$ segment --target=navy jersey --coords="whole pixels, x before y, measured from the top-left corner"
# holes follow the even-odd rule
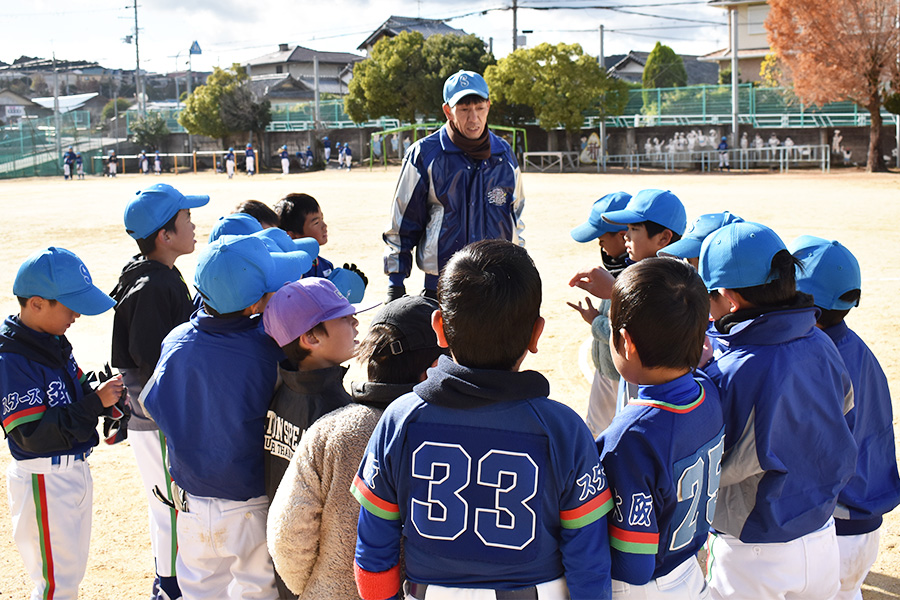
[[[245,157],[248,158],[253,158],[255,157],[255,153],[253,149],[251,148],[247,148],[245,152]]]
[[[716,386],[702,373],[685,375],[665,384],[652,386],[639,386],[637,397],[631,398],[596,442],[615,502],[614,514],[608,519],[612,562],[612,578],[635,585],[642,585],[667,574],[686,560],[692,560],[705,541],[715,510],[724,440],[724,423]]]
[[[285,149],[283,149],[280,154],[280,158],[283,159],[289,159],[289,154],[287,150]]]
[[[841,492],[835,514],[837,535],[856,535],[876,530],[882,524],[882,516],[900,504],[900,483],[895,452],[891,398],[887,379],[875,356],[860,337],[843,322],[824,330],[836,345],[848,370],[854,389],[854,407],[845,416],[859,448],[856,472]]]
[[[442,356],[437,367],[429,370],[427,380],[389,406],[373,434],[351,491],[361,504],[356,555],[359,583],[398,565],[401,535],[404,539],[405,565],[409,581],[453,587],[504,589],[528,587],[565,576],[572,598],[602,598],[611,596],[605,514],[613,507],[604,472],[587,428],[574,411],[545,397],[549,389],[545,378],[534,372],[516,373],[467,369]]]
[[[230,151],[226,153],[225,158],[226,161],[234,161],[235,159],[235,155],[233,151]]]

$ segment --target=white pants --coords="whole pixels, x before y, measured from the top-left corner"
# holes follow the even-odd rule
[[[289,174],[289,159],[285,158],[282,158],[281,161],[282,171],[284,175]]]
[[[66,178],[67,179],[71,177],[71,167],[69,164],[65,163],[63,166],[64,178]]]
[[[725,167],[729,167],[729,162],[728,153],[726,152],[720,152],[719,155],[719,168]]]
[[[246,170],[248,174],[253,173],[255,170],[255,157],[247,157],[246,160]]]
[[[324,150],[325,162],[329,162],[331,153],[331,148],[327,146]]]
[[[113,161],[109,162],[109,171],[110,175],[116,175],[117,171],[117,163],[116,161]]]
[[[591,387],[586,418],[586,423],[594,439],[609,426],[616,412],[616,399],[618,387],[618,381],[612,381],[603,375],[595,368]]]
[[[266,546],[266,525],[268,498],[263,496],[244,501],[235,501],[195,496],[187,494],[187,512],[179,512],[177,523],[179,550],[177,561],[177,576],[184,600],[258,599],[275,600],[278,596],[275,586],[274,567]]]
[[[77,599],[79,586],[85,574],[89,551],[92,515],[92,479],[87,461],[63,455],[55,465],[50,457],[18,461],[12,459],[7,471],[7,481],[13,536],[28,573],[35,587],[31,595],[31,600],[41,600],[53,587],[52,597],[56,600]]]
[[[83,177],[84,173],[83,166],[83,164],[80,164],[76,165],[76,173],[79,177]]]
[[[229,178],[232,178],[235,170],[235,162],[232,160],[227,160],[226,163],[226,172]]]
[[[637,586],[616,580],[612,580],[612,594],[614,600],[628,599],[641,600],[707,600],[710,596],[710,592],[699,564],[695,557],[691,557],[668,574],[651,581],[646,584]]]
[[[834,597],[840,588],[839,572],[840,560],[833,519],[829,519],[825,526],[814,532],[786,543],[744,543],[732,536],[724,534],[711,534],[709,538],[708,580],[714,600],[729,599],[741,599],[752,600],[765,599],[791,600],[828,599]]]
[[[128,430],[128,440],[133,450],[149,506],[149,528],[152,551],[155,562],[156,574],[163,577],[171,577],[176,575],[175,567],[177,550],[176,524],[176,511],[159,501],[153,494],[153,486],[158,486],[159,490],[168,497],[171,497],[170,477],[165,464],[165,438],[159,430],[144,431]]]
[[[496,600],[495,590],[489,589],[446,587],[435,585],[428,585],[424,598],[417,598],[405,592],[403,597],[409,600]],[[569,593],[564,577],[537,585],[538,600],[569,600]]]
[[[836,536],[840,554],[840,590],[835,597],[836,600],[862,600],[861,587],[869,571],[875,562],[879,551],[880,529],[865,534],[846,536]]]
[[[154,170],[156,174],[160,174],[161,172],[161,161],[157,159],[154,162]]]

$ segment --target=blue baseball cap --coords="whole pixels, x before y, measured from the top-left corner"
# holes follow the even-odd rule
[[[270,299],[263,313],[263,323],[265,331],[281,347],[285,346],[320,323],[375,308],[379,303],[363,306],[350,303],[331,281],[323,278],[310,277],[283,285]]]
[[[623,225],[605,222],[602,218],[603,213],[621,210],[625,208],[631,198],[630,194],[623,192],[616,192],[606,195],[594,202],[587,222],[573,229],[570,234],[575,241],[582,243],[590,242],[609,232],[624,231],[628,228]]]
[[[271,252],[288,252],[300,250],[306,252],[310,257],[314,259],[318,256],[320,247],[316,239],[311,237],[292,239],[286,231],[276,227],[270,227],[259,231],[253,234],[263,240]]]
[[[708,290],[715,290],[719,288],[738,289],[765,284],[777,279],[778,275],[771,267],[772,260],[779,251],[786,250],[784,243],[774,231],[763,225],[751,222],[737,222],[725,226],[713,232],[703,241],[699,258],[699,273]]]
[[[473,94],[477,95],[485,99],[489,99],[489,92],[487,84],[482,76],[476,72],[461,70],[452,75],[445,81],[443,89],[443,98],[445,103],[452,107],[456,105],[460,99],[468,95]]]
[[[681,201],[672,192],[655,189],[647,189],[640,191],[630,199],[627,205],[624,209],[607,212],[602,215],[603,220],[609,223],[620,224],[629,224],[650,221],[666,227],[679,235],[683,235],[687,226],[685,209]]]
[[[297,280],[312,267],[312,258],[303,251],[285,252],[270,252],[265,243],[258,237],[225,235],[203,249],[199,256],[194,280],[194,284],[206,303],[219,313],[230,313],[240,311],[252,305],[262,298],[264,294],[277,291],[285,283]]]
[[[85,315],[98,315],[114,307],[115,301],[95,286],[85,265],[75,254],[68,250],[54,247],[48,247],[29,256],[20,266],[13,284],[13,292],[16,296],[26,298],[37,296],[50,300],[56,300],[74,312]]]
[[[858,261],[850,251],[838,242],[813,236],[805,235],[794,240],[788,248],[792,255],[802,262],[802,269],[797,269],[796,277],[798,290],[813,296],[815,305],[826,310],[847,310],[859,305],[858,298],[853,302],[842,301],[839,297],[850,291],[861,289],[861,274]]]
[[[124,221],[127,233],[134,239],[143,239],[149,237],[160,229],[174,216],[181,210],[195,208],[206,205],[209,201],[209,195],[190,195],[186,196],[168,184],[158,183],[136,193],[136,197],[131,200],[125,208]]]
[[[656,254],[661,257],[670,256],[684,259],[695,258],[699,257],[703,240],[714,231],[731,223],[744,221],[743,219],[727,211],[719,213],[704,214],[697,218],[691,225],[690,229],[685,233],[683,238],[661,249]]]
[[[362,301],[364,296],[366,285],[362,278],[355,272],[348,269],[340,268],[335,268],[328,274],[327,279],[333,283],[342,295],[352,303],[358,303]]]
[[[220,217],[211,230],[209,237],[209,243],[213,242],[224,235],[251,235],[263,230],[262,226],[257,219],[250,215],[245,213],[236,213]]]

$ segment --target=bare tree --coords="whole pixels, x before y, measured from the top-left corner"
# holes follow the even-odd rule
[[[765,24],[770,44],[780,59],[786,78],[792,80],[795,92],[801,101],[819,106],[832,101],[849,100],[868,111],[870,116],[870,135],[866,171],[886,171],[880,148],[882,124],[881,110],[885,97],[889,95],[892,82],[898,81],[898,55],[897,0],[769,0],[770,12]]]

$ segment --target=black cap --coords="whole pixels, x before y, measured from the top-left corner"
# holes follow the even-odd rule
[[[404,296],[385,305],[375,317],[371,325],[384,324],[393,327],[399,334],[397,340],[376,353],[397,355],[412,351],[431,348],[438,349],[437,337],[431,326],[432,313],[440,308],[437,302],[429,298],[421,296]]]

